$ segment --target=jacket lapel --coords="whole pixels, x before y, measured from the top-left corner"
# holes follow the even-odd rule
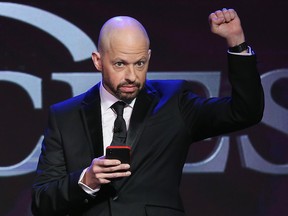
[[[130,124],[129,129],[127,135],[126,144],[131,146],[133,151],[133,149],[135,149],[137,141],[144,128],[145,122],[147,118],[146,118],[151,112],[155,106],[156,103],[158,102],[159,98],[156,91],[149,85],[147,80],[147,82],[145,86],[145,88],[141,91],[137,97],[133,110],[130,121]]]
[[[103,136],[102,129],[101,110],[99,89],[99,83],[87,92],[83,101],[81,111],[85,129],[87,133],[88,138],[91,144],[90,148],[93,153],[92,158],[99,157],[103,155]],[[152,111],[159,99],[157,92],[149,85],[147,81],[145,86],[138,95],[135,103],[130,121],[129,129],[127,135],[126,143],[132,147],[132,152],[137,147],[136,143],[142,132],[146,121],[147,117]],[[125,178],[118,181],[112,183],[112,184],[118,192],[122,186],[126,181]]]
[[[83,119],[85,130],[87,132],[87,136],[89,140],[91,145],[91,149],[93,153],[92,158],[99,157],[103,155],[103,137],[102,128],[101,111],[100,100],[99,87],[100,83],[96,85],[87,92],[84,99],[82,103],[82,107],[81,111]]]
[[[88,138],[91,144],[91,149],[93,153],[92,158],[102,156],[104,152],[103,147],[103,139],[102,126],[101,113],[100,96],[99,91],[100,83],[97,84],[87,92],[82,103],[81,112],[84,124],[85,130],[87,133]],[[147,116],[152,110],[155,105],[159,99],[157,92],[149,83],[149,81],[147,81],[145,86],[142,91],[138,95],[135,103],[130,121],[129,129],[127,135],[126,143],[132,147],[132,151],[136,146],[137,140],[139,136],[143,130],[145,122]]]
[[[133,153],[137,147],[137,141],[139,138],[144,128],[147,118],[147,117],[152,111],[155,106],[159,100],[159,97],[156,91],[150,86],[148,81],[147,80],[145,87],[141,91],[137,97],[132,113],[130,121],[130,123],[127,135],[126,144],[132,147],[132,153],[131,153],[133,156]],[[130,178],[122,178],[111,183],[115,189],[117,194],[118,194],[128,180]],[[133,164],[133,159],[132,162]]]

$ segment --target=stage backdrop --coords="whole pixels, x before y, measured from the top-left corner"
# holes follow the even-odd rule
[[[210,33],[207,19],[210,12],[224,7],[235,8],[241,18],[247,41],[257,53],[259,70],[265,93],[265,111],[263,121],[257,126],[238,132],[192,144],[183,173],[181,192],[187,215],[208,216],[281,216],[288,215],[288,102],[287,98],[288,88],[288,67],[287,16],[288,2],[283,0],[263,1],[259,0],[239,1],[179,0],[114,1],[110,0],[102,1],[18,1],[0,2],[0,161],[0,216],[30,216],[31,187],[38,158],[49,105],[81,93],[100,80],[100,73],[96,72],[91,60],[91,52],[97,49],[98,33],[102,25],[108,18],[118,15],[127,15],[135,17],[146,27],[151,39],[152,57],[149,72],[149,79],[187,79],[194,83],[196,92],[207,97],[229,95],[230,89],[227,76],[226,45],[224,40]]]

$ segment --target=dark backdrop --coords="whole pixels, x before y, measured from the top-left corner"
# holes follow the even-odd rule
[[[267,90],[272,97],[272,101],[287,112],[288,107],[287,92],[288,67],[287,16],[288,2],[283,0],[263,1],[259,0],[241,1],[176,0],[116,1],[109,0],[81,1],[72,0],[68,1],[8,1],[38,8],[54,14],[72,23],[88,35],[96,45],[100,28],[107,19],[116,15],[127,15],[135,17],[146,27],[151,40],[152,57],[149,71],[158,72],[172,72],[195,71],[200,72],[221,71],[220,96],[228,95],[230,90],[227,76],[226,47],[225,41],[210,33],[207,18],[212,11],[225,7],[236,9],[241,19],[246,35],[247,41],[257,53],[260,76],[282,69],[286,77],[279,79]],[[71,88],[66,83],[51,80],[51,73],[94,72],[94,67],[90,59],[75,62],[65,47],[58,41],[46,33],[26,23],[0,15],[0,73],[7,71],[15,71],[41,78],[42,105],[40,109],[35,109],[27,93],[17,85],[0,79],[0,215],[7,216],[30,215],[30,189],[34,176],[33,172],[23,175],[3,176],[1,168],[13,166],[28,156],[38,141],[46,124],[48,105],[63,100],[72,96]],[[244,168],[237,146],[237,138],[242,135],[248,135],[260,156],[276,166],[285,167],[288,162],[288,133],[277,129],[273,125],[262,122],[255,127],[228,135],[230,139],[230,149],[225,171],[218,173],[212,172],[184,173],[181,188],[181,192],[187,215],[216,216],[249,216],[264,215],[283,216],[288,214],[288,170],[278,173],[266,173]],[[208,141],[196,143],[191,146],[187,162],[196,162],[204,160],[212,152],[218,138]],[[287,128],[286,116],[278,116],[276,124]],[[279,111],[271,109],[265,115],[275,114]],[[195,91],[203,92],[200,85]],[[73,37],[72,33],[66,37]]]

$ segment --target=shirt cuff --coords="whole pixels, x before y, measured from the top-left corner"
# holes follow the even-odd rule
[[[87,168],[83,170],[81,174],[79,179],[78,184],[86,193],[94,197],[98,194],[96,194],[100,189],[101,187],[99,186],[98,188],[94,189],[93,189],[86,185],[82,182],[84,176],[88,168]]]

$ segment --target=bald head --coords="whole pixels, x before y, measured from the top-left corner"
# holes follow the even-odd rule
[[[146,75],[148,70],[149,62],[151,55],[151,51],[149,48],[150,43],[145,29],[138,21],[133,18],[125,16],[118,16],[107,21],[102,28],[99,36],[98,51],[92,52],[92,59],[96,69],[102,73],[102,83],[105,89],[111,94],[117,98],[126,102],[129,103],[136,98],[139,93],[144,86],[146,81]]]
[[[142,44],[147,47],[148,51],[150,44],[149,38],[145,29],[142,24],[135,19],[131,17],[125,16],[118,16],[110,19],[104,24],[100,32],[98,43],[98,51],[103,55],[110,49],[112,48],[114,43],[118,43],[122,44],[127,47],[131,46],[132,48],[136,44]]]

